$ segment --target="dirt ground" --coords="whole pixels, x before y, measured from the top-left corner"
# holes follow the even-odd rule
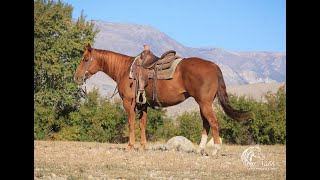
[[[248,169],[248,167],[241,162],[241,155],[243,151],[252,146],[224,145],[220,154],[216,157],[208,156],[203,156],[194,152],[188,153],[187,152],[175,151],[146,150],[145,152],[135,151],[125,151],[126,144],[113,144],[103,143],[79,142],[42,141],[34,141],[34,179],[186,179],[258,179],[286,179],[286,146],[282,145],[261,145],[259,146],[265,157],[264,162],[264,168]],[[148,144],[150,146],[158,143]],[[137,142],[136,147],[139,147]]]

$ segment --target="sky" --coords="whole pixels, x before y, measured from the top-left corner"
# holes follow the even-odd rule
[[[135,24],[149,25],[168,35],[170,37],[188,47],[201,48],[206,48],[213,47],[236,51],[261,51],[286,52],[286,0],[152,0],[69,0],[61,0],[73,6],[73,19],[78,18],[82,10],[86,16],[86,20],[97,20],[111,22],[123,22]]]

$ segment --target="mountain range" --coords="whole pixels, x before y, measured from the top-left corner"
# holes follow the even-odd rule
[[[144,43],[148,45],[155,55],[160,56],[167,50],[175,50],[177,54],[183,57],[199,57],[213,62],[219,65],[223,73],[227,85],[239,85],[257,83],[282,82],[286,82],[286,52],[242,52],[226,50],[214,47],[210,48],[204,48],[188,47],[178,42],[162,32],[150,26],[144,25],[114,22],[94,21],[95,26],[99,31],[95,39],[93,46],[95,48],[108,50],[124,54],[131,56],[135,56],[142,52]]]

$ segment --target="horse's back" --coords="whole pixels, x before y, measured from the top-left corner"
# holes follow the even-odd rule
[[[193,58],[187,58],[182,61],[181,60],[180,66],[176,69],[180,72],[181,80],[183,83],[186,90],[189,94],[195,98],[198,97],[204,97],[207,99],[213,99],[217,91],[218,85],[218,73],[219,73],[218,69],[219,67],[214,63],[210,61],[195,57],[191,57]],[[205,97],[207,96],[211,98],[209,98]]]
[[[168,80],[157,80],[157,94],[158,98],[163,106],[164,107],[170,106],[178,104],[186,99],[191,96],[195,98],[203,98],[208,99],[211,103],[213,99],[217,90],[218,83],[217,72],[217,65],[210,61],[205,60],[200,58],[185,58],[178,64],[175,72],[172,79]],[[147,88],[146,86],[146,91],[148,99],[150,99],[153,97],[152,88],[152,82],[150,79]]]
[[[199,78],[203,77],[207,77],[211,75],[214,76],[217,74],[217,70],[218,66],[214,63],[210,61],[203,59],[195,57],[189,57],[191,58],[187,58],[183,59],[177,69],[182,72],[182,73],[196,76]]]

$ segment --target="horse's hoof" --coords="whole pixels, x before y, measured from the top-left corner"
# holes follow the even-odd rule
[[[218,157],[218,152],[222,149],[221,144],[214,144],[213,146],[213,150],[211,156],[216,157]]]
[[[126,147],[126,151],[129,151],[134,150],[134,146],[133,145],[129,145]]]
[[[205,151],[204,149],[198,148],[196,151],[197,153],[203,156],[208,156],[208,155]]]
[[[145,150],[145,146],[140,146],[139,149],[140,152],[144,152]]]
[[[211,155],[211,156],[216,157],[218,154],[218,150],[216,149],[214,149]]]

